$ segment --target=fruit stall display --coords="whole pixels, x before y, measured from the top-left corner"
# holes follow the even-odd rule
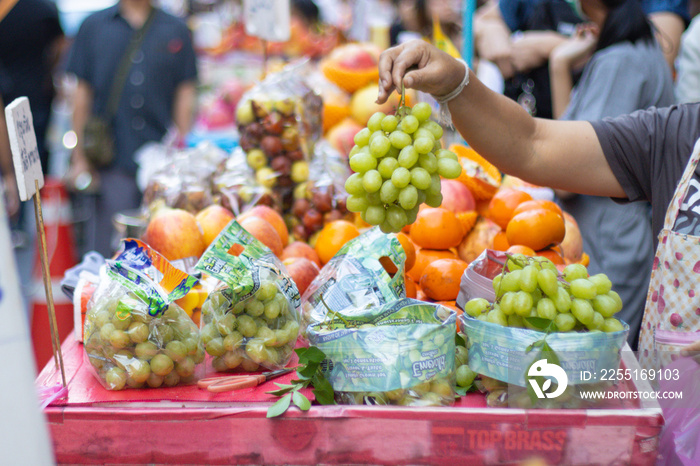
[[[309,63],[293,64],[246,88],[232,87],[219,101],[222,126],[236,124],[239,147],[225,155],[204,146],[179,152],[148,181],[143,208],[146,225],[140,238],[125,240],[121,254],[109,262],[112,284],[94,283],[98,291],[87,304],[83,348],[64,344],[74,361],[85,350],[90,367],[75,364],[70,398],[48,408],[51,429],[61,439],[60,462],[73,462],[88,446],[71,438],[70,429],[85,428],[120,438],[132,454],[120,462],[144,462],[146,445],[125,431],[123,422],[135,420],[127,408],[111,427],[101,422],[112,401],[143,403],[142,420],[149,417],[177,443],[177,461],[202,462],[193,451],[209,451],[205,462],[239,464],[293,459],[297,464],[402,461],[448,464],[456,458],[470,457],[480,461],[522,461],[534,456],[556,462],[576,461],[575,439],[612,431],[623,423],[629,440],[622,457],[651,465],[654,459],[641,443],[658,435],[660,428],[658,405],[631,404],[611,408],[617,418],[596,425],[586,403],[571,404],[579,417],[553,411],[562,421],[549,435],[560,443],[547,448],[523,441],[500,452],[510,430],[528,440],[538,428],[510,407],[533,408],[527,395],[506,393],[507,376],[486,363],[489,338],[508,349],[511,334],[527,339],[530,350],[568,339],[584,346],[597,337],[614,339],[609,364],[618,364],[627,326],[613,317],[622,305],[605,275],[589,276],[577,222],[550,199],[539,198],[549,191],[506,177],[468,146],[457,144],[444,147],[442,127],[432,119],[431,106],[410,94],[394,94],[386,105],[375,105],[378,50],[367,44],[344,44],[324,56],[315,70]],[[212,394],[186,382],[217,372],[252,372],[291,366],[298,371],[245,393]],[[498,271],[485,278],[490,295],[463,300],[465,275],[486,253],[501,257]],[[367,435],[344,446],[317,438],[347,420],[342,413],[355,413]],[[193,405],[214,408],[208,433],[184,448],[179,424],[182,416],[201,429],[205,424]],[[221,441],[220,432],[235,427],[240,438],[220,451],[210,451],[202,438]],[[396,451],[384,458],[370,437],[384,429]],[[59,420],[74,404],[91,407],[82,424]],[[401,422],[416,423],[419,450],[407,449]],[[489,432],[489,441],[469,442],[470,431]],[[469,422],[469,413],[491,420],[487,428]],[[181,408],[164,412],[158,401],[181,402]],[[314,445],[330,456],[319,458],[304,453]],[[298,347],[307,345],[321,351],[317,360]],[[325,404],[360,404],[347,412]],[[284,427],[289,419],[299,420],[302,431]],[[259,438],[269,451],[248,447]],[[45,368],[40,379],[48,385],[53,377]],[[154,264],[150,275],[142,270],[144,262]],[[362,442],[373,450],[351,451]],[[168,462],[160,453],[147,461]],[[593,463],[605,454],[589,451]],[[102,453],[97,462],[114,459]],[[265,416],[281,418],[270,425]]]

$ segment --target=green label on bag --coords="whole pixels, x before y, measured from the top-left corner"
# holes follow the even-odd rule
[[[388,391],[403,388],[409,388],[439,376],[448,376],[454,369],[456,314],[439,305],[403,298],[387,304],[379,308],[368,306],[360,310],[354,309],[352,315],[329,314],[327,321],[312,325],[309,330],[310,343],[322,350],[328,358],[324,366],[324,374],[336,391],[359,392]]]

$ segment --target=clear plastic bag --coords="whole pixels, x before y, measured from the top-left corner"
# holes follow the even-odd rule
[[[353,214],[348,212],[346,205],[347,193],[344,188],[344,184],[350,173],[346,160],[325,141],[321,141],[314,147],[314,156],[311,161],[310,165],[308,182],[304,185],[300,185],[294,193],[294,201],[291,212],[292,216],[290,222],[292,226],[292,231],[296,240],[306,241],[328,222],[341,219],[348,220],[353,219]]]
[[[88,305],[84,330],[84,344],[85,356],[100,383],[109,390],[120,390],[127,387],[132,388],[171,386],[194,381],[205,355],[197,326],[174,301],[184,296],[196,284],[196,279],[173,267],[161,256],[139,240],[129,239],[124,241],[122,251],[116,259],[107,261],[105,273],[101,277],[100,282]]]
[[[291,209],[294,187],[306,181],[309,175],[308,163],[312,153],[315,142],[320,138],[322,125],[322,98],[305,83],[301,71],[307,62],[302,62],[287,66],[279,72],[270,74],[260,83],[244,94],[236,108],[236,119],[240,135],[240,147],[245,151],[248,164],[255,172],[255,176],[260,184],[277,192],[282,202],[282,211]]]
[[[243,370],[249,372],[258,370],[260,366],[272,370],[285,367],[290,360],[296,343],[299,329],[299,292],[283,265],[269,249],[245,231],[236,221],[232,221],[210,246],[196,265],[196,269],[219,280],[215,288],[208,296],[202,307],[201,335],[206,351],[211,357],[211,366],[217,371]]]

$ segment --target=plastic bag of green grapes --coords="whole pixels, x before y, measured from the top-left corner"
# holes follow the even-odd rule
[[[366,306],[349,313],[330,313],[325,321],[312,324],[308,332],[311,344],[324,352],[328,359],[322,364],[325,376],[332,385],[337,397],[342,402],[350,404],[385,404],[419,406],[453,405],[455,394],[455,347],[456,313],[438,304],[428,303],[408,298],[402,298],[379,306]]]
[[[308,343],[306,332],[309,325],[324,321],[330,309],[350,313],[355,309],[362,309],[366,307],[378,307],[384,304],[406,296],[404,274],[405,253],[395,234],[384,234],[377,228],[372,228],[345,244],[323,268],[306,290],[302,304],[301,331],[302,342]],[[391,276],[380,262],[390,260],[398,270]]]
[[[219,280],[219,281],[202,306],[201,336],[214,371],[229,371],[233,370],[250,372],[259,370],[261,366],[268,369],[278,369],[286,366],[290,360],[296,343],[299,329],[299,292],[283,265],[271,251],[233,220],[224,229],[204,253],[194,268]]]
[[[139,240],[125,239],[119,255],[113,260],[106,261],[105,273],[88,305],[84,330],[84,343],[85,355],[99,381],[107,390],[120,390],[126,388],[157,388],[192,382],[200,375],[198,369],[203,368],[204,350],[197,326],[174,301],[184,296],[198,282],[195,278],[172,266],[166,259]]]

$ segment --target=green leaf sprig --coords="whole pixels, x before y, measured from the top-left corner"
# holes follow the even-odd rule
[[[324,352],[314,346],[307,348],[299,348],[295,350],[299,358],[296,374],[298,379],[292,380],[290,384],[284,384],[276,383],[279,389],[267,393],[281,398],[268,409],[266,417],[271,418],[279,416],[286,412],[292,403],[303,411],[308,411],[311,406],[310,400],[299,391],[312,385],[316,401],[320,404],[325,405],[335,404],[335,399],[333,387],[323,374],[321,370],[321,364],[327,358]]]

